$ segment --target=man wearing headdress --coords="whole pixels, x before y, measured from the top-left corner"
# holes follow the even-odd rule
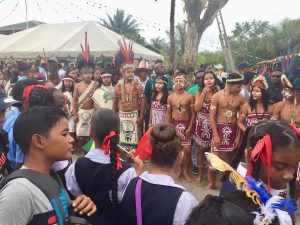
[[[84,145],[89,139],[90,125],[90,121],[92,114],[94,111],[94,104],[92,98],[95,91],[98,87],[98,82],[92,81],[92,75],[94,63],[94,58],[91,54],[90,56],[87,43],[87,39],[85,39],[85,50],[83,50],[82,54],[78,55],[76,59],[76,63],[79,70],[83,78],[81,82],[75,85],[73,96],[73,106],[74,120],[76,124],[76,136],[80,146]]]
[[[291,69],[287,76],[284,74],[281,75],[281,81],[283,89],[282,93],[283,97],[283,101],[279,102],[275,104],[273,114],[273,118],[276,119],[287,122],[287,123],[296,125],[296,127],[300,127],[300,69],[299,67],[295,69]],[[296,197],[299,198],[300,194],[300,164],[299,164],[297,173],[296,184]],[[293,57],[297,57],[295,54]]]
[[[244,96],[240,93],[243,83],[244,79],[242,75],[237,72],[235,72],[228,75],[227,79],[227,83],[226,88],[213,95],[211,103],[210,116],[211,126],[213,135],[212,146],[212,152],[216,154],[224,153],[220,156],[227,162],[230,162],[234,154],[233,150],[237,145],[239,141],[238,129],[237,124],[237,114],[243,104],[244,104],[245,100]]]
[[[274,107],[273,117],[276,119],[288,122],[289,123],[293,123],[298,127],[300,127],[300,69],[298,69],[290,73],[288,77],[284,74],[281,75],[281,81],[283,89],[283,92],[282,90],[284,100],[280,102],[277,103]]]
[[[119,112],[120,122],[120,144],[126,148],[134,148],[137,146],[139,139],[139,127],[143,124],[144,118],[145,101],[144,97],[144,93],[142,84],[134,78],[134,68],[133,64],[134,54],[132,51],[132,43],[126,44],[125,39],[123,44],[119,41],[120,50],[117,54],[115,58],[115,64],[119,65],[121,73],[123,77],[118,83],[115,87],[115,93],[113,105],[113,112]]]
[[[174,81],[174,85],[175,89],[173,93],[168,96],[167,107],[167,121],[173,124],[180,136],[183,149],[183,162],[184,166],[183,175],[188,182],[191,182],[192,180],[189,175],[189,169],[191,161],[191,137],[195,120],[194,99],[193,95],[185,91],[186,85],[186,79],[184,75],[180,75],[175,77]],[[181,160],[179,160],[178,167],[178,177],[182,176],[181,175]]]

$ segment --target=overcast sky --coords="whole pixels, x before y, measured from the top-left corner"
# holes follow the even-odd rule
[[[106,18],[106,13],[113,15],[117,8],[124,9],[126,13],[131,14],[140,24],[143,31],[141,34],[148,40],[159,36],[167,38],[165,31],[169,26],[170,0],[76,0],[27,0],[28,8],[28,20],[36,20],[48,23],[58,23],[90,20],[99,21],[99,18]],[[285,18],[300,18],[300,0],[287,0],[283,1],[265,0],[230,0],[222,11],[224,21],[228,35],[234,28],[236,22],[251,21],[254,19],[258,20],[269,21],[273,24],[277,24]],[[26,21],[25,0],[0,0],[0,26]],[[201,40],[200,49],[215,50],[221,49],[218,37],[218,28],[215,21],[206,31]],[[185,19],[182,0],[176,0],[176,23],[181,22]]]

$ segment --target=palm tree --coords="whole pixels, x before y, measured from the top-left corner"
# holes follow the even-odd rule
[[[174,33],[175,21],[175,0],[171,0],[170,20],[170,55],[169,62],[172,69],[174,67],[175,57],[175,37]]]
[[[112,16],[111,17],[108,13],[107,15],[107,19],[101,19],[101,21],[102,25],[116,32],[117,33],[121,34],[128,38],[133,40],[141,44],[145,44],[145,39],[139,34],[142,30],[139,28],[140,24],[134,19],[132,15],[125,15],[125,11],[117,9],[116,13]]]
[[[150,44],[155,48],[159,50],[164,50],[168,48],[168,46],[165,40],[166,39],[164,39],[160,37],[155,37],[157,38],[154,38],[150,40]]]

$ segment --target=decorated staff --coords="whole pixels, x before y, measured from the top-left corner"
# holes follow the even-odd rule
[[[132,50],[132,42],[126,43],[124,38],[123,43],[119,41],[118,43],[120,48],[115,57],[115,64],[120,66],[120,71],[123,77],[118,83],[115,87],[115,93],[113,105],[113,112],[119,112],[120,122],[120,144],[126,148],[136,148],[139,140],[139,130],[144,121],[144,115],[145,105],[144,92],[143,87],[141,83],[134,79],[134,68],[133,64],[134,54]]]

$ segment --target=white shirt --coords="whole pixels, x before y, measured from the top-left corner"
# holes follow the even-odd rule
[[[104,99],[104,95],[105,93],[109,93],[113,95],[112,96],[114,95],[114,90],[112,86],[113,85],[107,86],[101,85],[101,87],[97,89],[94,93],[92,97],[93,101],[101,108],[105,108],[112,109],[113,103],[113,98],[108,100]]]
[[[68,169],[65,174],[66,181],[66,185],[68,190],[72,195],[77,196],[83,194],[77,182],[75,175],[75,161]],[[134,168],[129,168],[121,174],[121,175],[118,179],[118,199],[120,203],[122,200],[122,196],[123,192],[131,179],[137,176],[136,172]],[[88,152],[85,156],[94,162],[101,164],[110,164],[110,156],[108,155],[104,155],[104,154],[103,150],[99,149],[93,149]]]
[[[186,191],[184,187],[175,183],[172,177],[162,174],[150,174],[150,173],[146,171],[140,175],[140,178],[150,183],[159,185],[175,187],[182,189],[183,191],[179,199],[175,210],[173,222],[173,225],[184,225],[187,219],[194,207],[196,207],[199,203],[197,199],[190,193]]]

